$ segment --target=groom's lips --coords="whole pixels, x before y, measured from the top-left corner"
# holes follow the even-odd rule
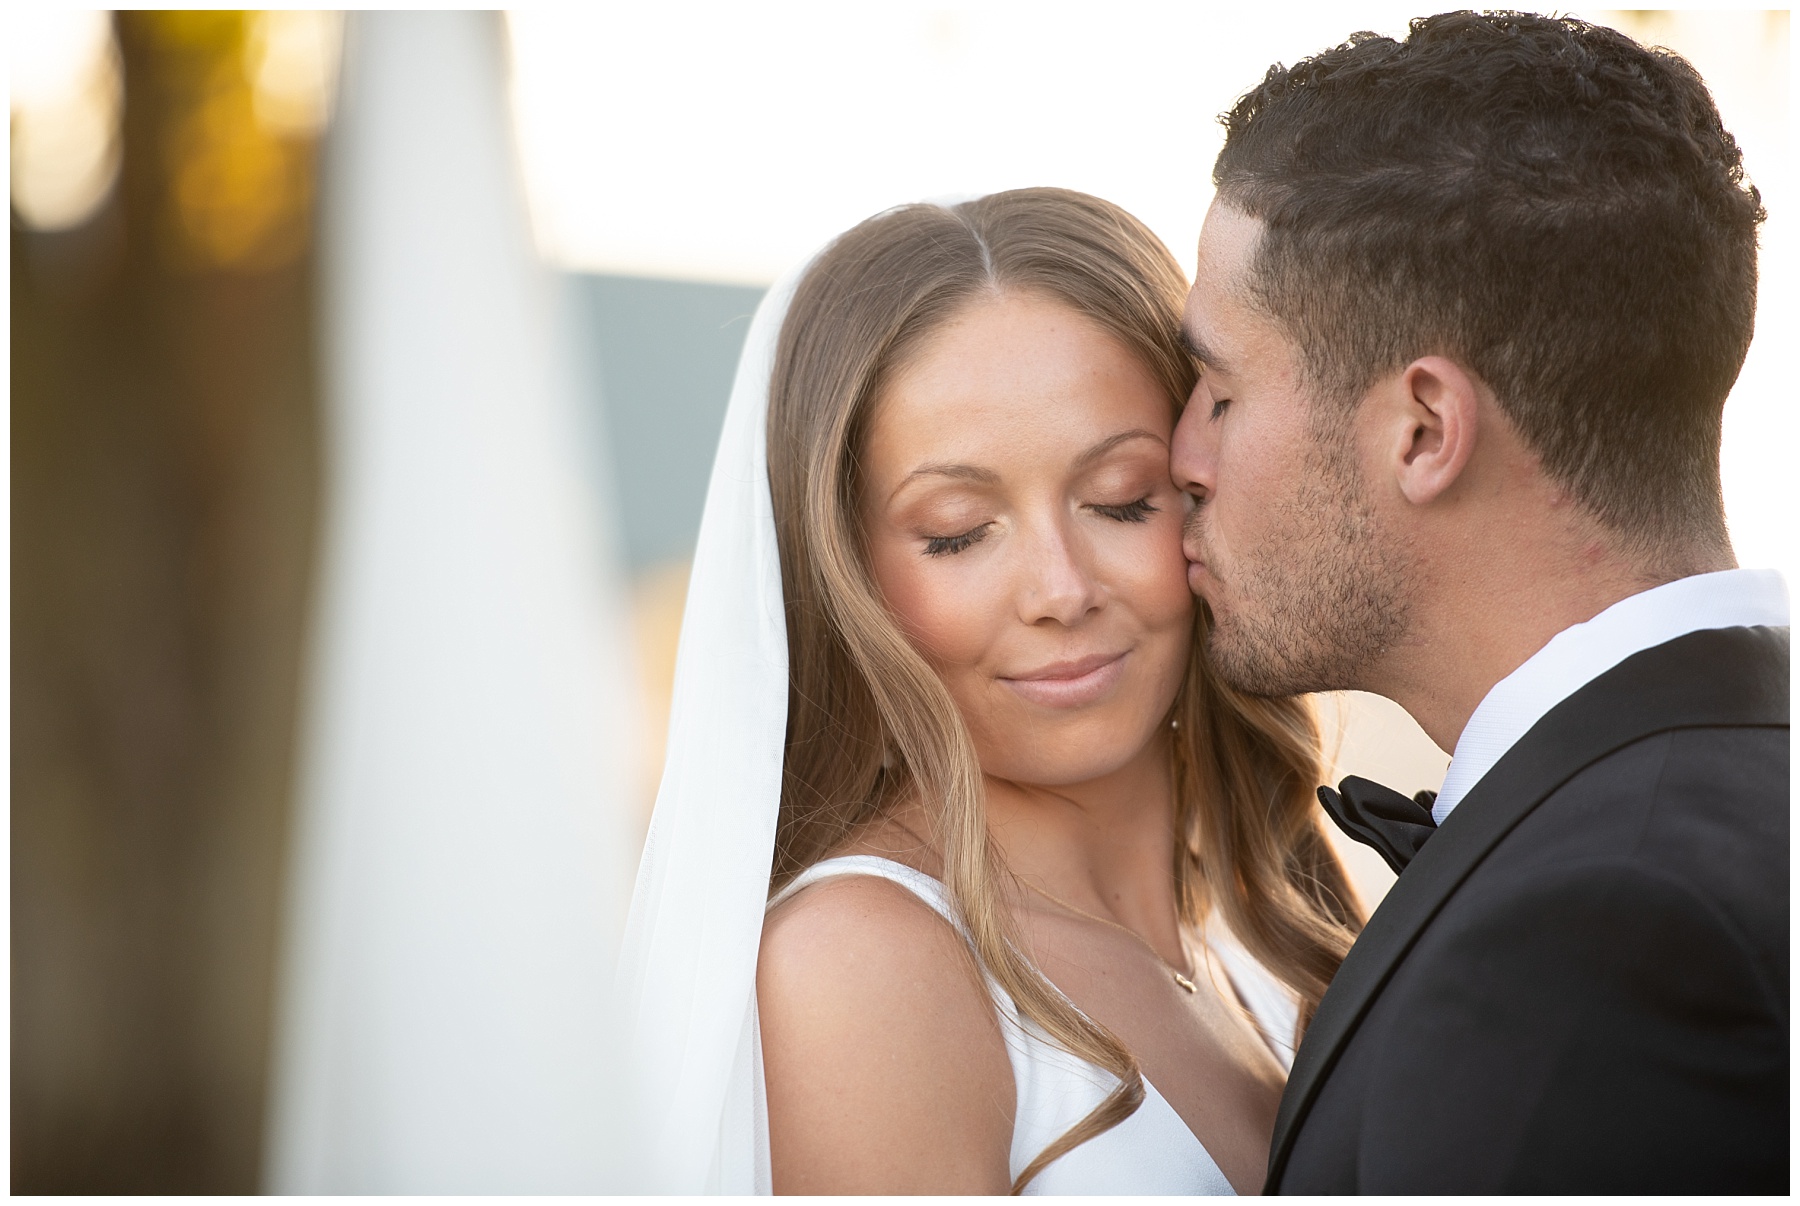
[[[1187,582],[1191,592],[1200,595],[1207,595],[1207,585],[1217,586],[1219,580],[1211,574],[1197,540],[1191,536],[1184,538],[1182,548],[1184,557],[1189,561],[1186,570]]]
[[[1075,707],[1094,702],[1110,692],[1122,674],[1127,653],[1103,653],[1046,665],[1017,675],[1000,677],[1000,681],[1031,703],[1052,707]]]
[[[1181,548],[1183,555],[1190,564],[1190,569],[1196,566],[1204,567],[1205,557],[1196,521],[1197,516],[1190,518],[1184,526]]]

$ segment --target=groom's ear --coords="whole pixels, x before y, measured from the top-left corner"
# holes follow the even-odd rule
[[[1426,505],[1444,496],[1463,475],[1475,451],[1479,431],[1484,387],[1471,373],[1450,359],[1435,355],[1418,358],[1376,389],[1382,395],[1377,432],[1382,456],[1401,493],[1414,505]]]

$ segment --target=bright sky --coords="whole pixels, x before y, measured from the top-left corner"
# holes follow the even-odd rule
[[[1207,173],[1221,139],[1214,118],[1272,62],[1320,48],[1358,26],[1401,29],[1409,11],[1395,8],[1264,19],[1209,14],[1199,5],[897,2],[880,4],[611,5],[517,13],[511,18],[523,152],[545,247],[565,263],[765,283],[855,221],[901,201],[1055,183],[1104,195],[1138,214],[1187,257],[1211,191]]]
[[[512,14],[514,97],[524,169],[541,245],[550,259],[569,268],[765,284],[854,222],[901,201],[1057,183],[1104,196],[1138,214],[1188,263],[1211,192],[1209,169],[1223,136],[1214,120],[1275,61],[1293,61],[1362,28],[1397,34],[1420,9],[1377,5],[1205,5],[1191,2],[1090,4],[896,0],[886,4],[762,3],[557,7]],[[1726,490],[1742,560],[1800,571],[1793,553],[1791,372],[1777,357],[1792,325],[1787,17],[1758,12],[1594,13],[1588,15],[1687,54],[1710,82],[1773,216],[1765,231],[1760,337],[1727,413]]]

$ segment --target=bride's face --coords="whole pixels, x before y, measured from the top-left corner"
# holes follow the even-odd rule
[[[890,381],[874,409],[862,454],[864,522],[876,585],[909,636],[940,674],[973,734],[984,773],[1044,787],[1071,785],[1107,776],[1146,752],[1165,723],[1187,661],[1193,606],[1180,545],[1185,500],[1170,480],[1168,445],[1175,415],[1166,392],[1121,342],[1071,307],[1034,293],[978,301],[930,337]]]

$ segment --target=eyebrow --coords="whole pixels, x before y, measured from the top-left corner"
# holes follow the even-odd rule
[[[1000,477],[995,471],[972,465],[956,463],[930,463],[914,469],[899,483],[889,497],[889,501],[916,479],[929,476],[938,476],[990,485],[998,484]]]
[[[1078,470],[1086,468],[1103,457],[1115,448],[1125,443],[1140,439],[1147,439],[1167,449],[1167,441],[1154,433],[1144,429],[1132,429],[1107,438],[1081,454],[1076,460],[1075,466]]]
[[[1219,373],[1229,374],[1229,369],[1212,348],[1184,324],[1181,330],[1181,341],[1188,352],[1204,367]]]
[[[916,479],[930,476],[943,477],[986,485],[994,485],[1000,482],[1000,475],[991,469],[960,463],[930,463],[914,469],[900,482],[889,496],[889,501]],[[1168,442],[1155,433],[1145,429],[1131,429],[1106,438],[1083,452],[1075,460],[1074,467],[1078,471],[1088,467],[1122,444],[1144,438],[1166,448]]]

